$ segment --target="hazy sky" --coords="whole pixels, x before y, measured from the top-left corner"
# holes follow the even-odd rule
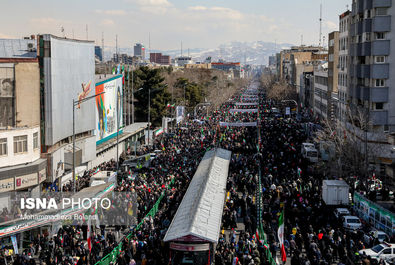
[[[318,44],[319,34],[319,13],[321,0],[105,0],[2,0],[0,12],[0,38],[18,38],[32,34],[43,33],[51,33],[62,37],[61,29],[63,26],[66,37],[73,38],[86,39],[86,24],[88,28],[88,38],[101,43],[101,36],[104,31],[105,46],[115,46],[115,37],[117,33],[119,46],[124,47],[130,46],[136,42],[143,42],[148,49],[148,37],[150,32],[152,49],[179,49],[182,39],[184,48],[215,48],[220,44],[232,41],[273,41],[300,44],[302,34],[304,44]],[[351,0],[323,0],[323,35],[338,29],[338,15],[345,11],[347,5],[351,6]]]

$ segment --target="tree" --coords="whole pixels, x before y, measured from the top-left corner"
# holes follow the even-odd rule
[[[324,125],[323,129],[317,132],[314,140],[319,143],[324,144],[329,144],[333,146],[335,153],[325,166],[334,170],[338,169],[334,173],[340,176],[351,176],[351,175],[368,178],[369,174],[369,168],[368,163],[375,160],[379,153],[378,146],[371,143],[365,143],[366,132],[369,126],[369,118],[366,112],[359,108],[352,110],[348,108],[346,113],[347,117],[346,122],[336,121],[338,122],[331,122],[326,119],[323,121]]]
[[[150,96],[152,101],[150,102],[151,108],[151,117],[150,115],[151,123],[155,126],[160,126],[162,117],[164,116],[166,109],[166,104],[169,103],[170,95],[167,90],[166,85],[163,83],[164,79],[161,75],[159,69],[151,69],[147,67],[141,67],[135,71],[134,81],[135,93],[136,105],[135,103],[136,121],[147,121],[148,117],[149,95],[149,90],[151,90]]]
[[[194,108],[197,104],[202,102],[203,98],[203,90],[202,86],[194,82],[190,82],[187,78],[178,78],[174,86],[179,89],[180,89],[185,93],[183,97],[179,98],[179,101],[181,101],[185,104],[189,111]],[[185,97],[186,102],[184,102],[184,97]]]
[[[279,101],[284,100],[296,100],[297,96],[296,89],[288,84],[287,82],[283,81],[275,82],[275,79],[273,75],[263,74],[261,76],[261,81],[260,79],[261,84],[266,90],[266,94],[268,99],[271,99]]]

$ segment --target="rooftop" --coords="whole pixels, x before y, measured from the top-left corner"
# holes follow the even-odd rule
[[[37,42],[36,40],[28,39],[0,39],[0,58],[36,58],[37,56]]]

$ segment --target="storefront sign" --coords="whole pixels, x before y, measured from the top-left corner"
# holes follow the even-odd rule
[[[33,173],[28,175],[16,177],[15,180],[15,188],[16,190],[25,188],[39,184],[38,183],[38,177],[37,173]]]
[[[9,178],[1,180],[0,181],[0,192],[5,192],[14,190],[14,178]]]

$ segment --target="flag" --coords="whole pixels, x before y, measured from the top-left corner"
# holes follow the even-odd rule
[[[285,262],[286,262],[286,254],[284,244],[284,210],[283,210],[280,215],[279,220],[278,237],[281,249],[281,253],[282,261]]]
[[[117,69],[117,74],[120,74],[121,72],[121,66],[122,65],[118,64]]]
[[[297,173],[298,177],[301,177],[302,170],[300,169],[302,168],[297,167]]]
[[[89,252],[91,252],[91,247],[92,249],[91,242],[91,218],[88,218],[87,231],[87,240]]]
[[[260,239],[258,229],[256,231],[255,237],[256,235],[256,239],[258,243],[262,243],[262,241]]]

